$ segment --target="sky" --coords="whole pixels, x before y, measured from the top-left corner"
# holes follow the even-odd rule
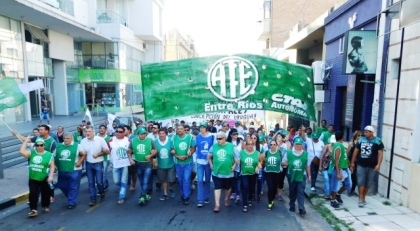
[[[164,33],[171,29],[178,29],[183,35],[188,35],[194,40],[196,49],[200,56],[221,55],[226,55],[238,53],[244,53],[261,54],[265,46],[265,42],[257,41],[262,31],[262,24],[258,22],[263,19],[263,13],[262,8],[263,4],[262,0],[164,0],[163,27]]]

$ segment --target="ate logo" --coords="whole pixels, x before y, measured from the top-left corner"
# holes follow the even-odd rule
[[[245,158],[245,162],[244,160],[246,166],[248,167],[252,167],[253,163],[253,159],[249,157]]]
[[[125,148],[119,147],[116,151],[116,155],[118,158],[119,159],[126,159],[127,157],[127,153]]]
[[[225,101],[235,102],[242,99],[246,98],[248,95],[252,94],[257,86],[259,78],[257,69],[250,61],[240,57],[234,56],[230,56],[217,60],[213,65],[208,73],[208,86],[211,92],[219,99]]]
[[[294,168],[296,169],[300,169],[302,165],[302,164],[301,160],[295,160],[293,163]]]
[[[33,158],[33,162],[36,164],[40,164],[41,163],[43,159],[42,156],[36,156]]]
[[[185,142],[181,142],[179,145],[180,150],[182,150],[182,151],[187,149],[187,144]]]
[[[137,145],[137,151],[142,154],[146,153],[145,152],[145,145],[144,144],[141,144]]]
[[[267,163],[271,166],[275,166],[277,163],[277,158],[272,156],[273,157],[269,157],[267,160]]]
[[[218,150],[216,154],[219,160],[219,161],[223,161],[227,158],[226,157],[227,154],[225,150],[221,149],[222,150]]]
[[[162,148],[159,153],[160,153],[160,158],[168,158],[169,157],[168,154],[169,153],[167,149],[166,148]]]
[[[60,154],[62,159],[68,159],[70,155],[70,151],[68,150],[62,150]]]

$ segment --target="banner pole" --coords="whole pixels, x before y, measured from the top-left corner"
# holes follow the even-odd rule
[[[12,133],[13,129],[9,127],[7,123],[5,123],[5,121],[3,119],[3,115],[0,115],[0,120]],[[15,136],[15,137],[21,141],[23,144],[23,142],[19,137]]]

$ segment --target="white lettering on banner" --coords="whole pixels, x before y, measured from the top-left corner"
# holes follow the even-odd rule
[[[250,61],[240,57],[234,56],[233,56],[220,59],[215,62],[209,71],[207,80],[210,91],[220,100],[231,102],[240,100],[245,98],[249,95],[253,93],[258,83],[258,72],[255,66]],[[234,110],[234,108],[225,108],[219,110]],[[230,104],[221,104],[225,107]],[[244,81],[248,80],[248,84]],[[215,111],[213,110],[205,110],[208,111]]]
[[[177,118],[177,119],[186,121],[187,122],[199,121],[214,120],[248,120],[253,119],[264,118],[264,111],[258,110],[238,110],[236,111],[232,111],[218,112],[202,114],[195,115],[184,117]]]

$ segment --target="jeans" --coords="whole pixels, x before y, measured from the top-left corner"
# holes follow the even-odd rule
[[[175,165],[176,169],[176,173],[178,178],[178,180],[180,187],[180,191],[183,199],[188,201],[191,193],[190,179],[193,168],[193,164],[191,163],[189,164],[177,164]],[[210,180],[208,184],[210,185]]]
[[[42,207],[46,207],[48,208],[50,204],[50,192],[51,190],[47,181],[45,180],[41,181],[29,179],[29,195],[30,209],[33,210],[37,210],[38,201],[39,195],[39,190],[41,193],[41,203]]]
[[[312,163],[310,164],[311,176],[311,187],[315,187],[317,177],[319,169],[319,166],[315,165]]]
[[[339,192],[339,191],[342,187],[347,189],[351,189],[352,185],[351,178],[351,173],[349,168],[344,168],[340,170],[342,176],[342,180],[339,180],[337,177],[337,172],[335,169],[333,170],[332,179],[332,192]],[[343,174],[344,174],[348,175],[344,178]]]
[[[328,170],[326,170],[322,171],[322,172],[324,179],[324,184],[325,194],[326,196],[330,196],[331,195],[332,183],[332,175],[328,174]]]
[[[305,210],[304,203],[304,191],[306,182],[306,178],[305,176],[302,182],[299,182],[291,181],[289,185],[289,194],[290,202],[289,204],[291,209],[295,210],[295,205],[296,199],[298,202],[298,206],[299,210]]]
[[[257,178],[257,174],[253,174],[255,175],[242,175],[241,178],[242,194],[243,202],[242,200],[243,206],[247,206],[249,201],[252,201],[253,197],[253,195],[255,192],[255,186]]]
[[[268,195],[268,202],[269,204],[274,201],[275,197],[277,193],[277,187],[279,183],[280,179],[280,175],[281,173],[270,172],[266,172],[265,177],[266,175],[266,179],[268,190],[267,197]]]
[[[232,193],[235,193],[238,197],[241,193],[241,177],[240,172],[235,171],[234,174],[233,185],[232,189],[233,187]]]
[[[197,198],[199,203],[202,202],[200,203],[204,202],[205,199],[209,199],[210,193],[210,182],[211,172],[210,165],[208,164],[204,165],[200,164],[197,164],[197,169],[198,185],[198,189]],[[206,183],[207,184],[203,185],[203,179],[205,175]]]
[[[113,168],[113,178],[114,182],[120,189],[118,197],[118,199],[124,199],[126,194],[128,177],[128,167],[122,167],[120,168]]]
[[[261,169],[259,173],[258,172],[257,188],[257,196],[261,196],[261,192],[263,188],[265,179],[265,176],[266,172]]]
[[[68,199],[68,205],[72,205],[73,206],[77,204],[78,200],[79,191],[81,178],[82,176],[82,170],[76,170],[72,172],[59,172],[58,175],[58,180],[57,185],[63,193]]]
[[[137,163],[136,164],[136,170],[140,186],[141,186],[141,192],[140,197],[144,196],[146,195],[148,191],[150,175],[152,174],[152,164],[142,166]]]
[[[104,194],[103,181],[103,162],[93,163],[86,162],[86,171],[88,179],[89,189],[90,199],[92,202],[96,202],[96,190],[95,183],[98,188],[99,194]]]
[[[104,189],[108,188],[109,187],[109,183],[108,180],[107,175],[109,164],[109,160],[107,161],[103,161],[103,181]]]

